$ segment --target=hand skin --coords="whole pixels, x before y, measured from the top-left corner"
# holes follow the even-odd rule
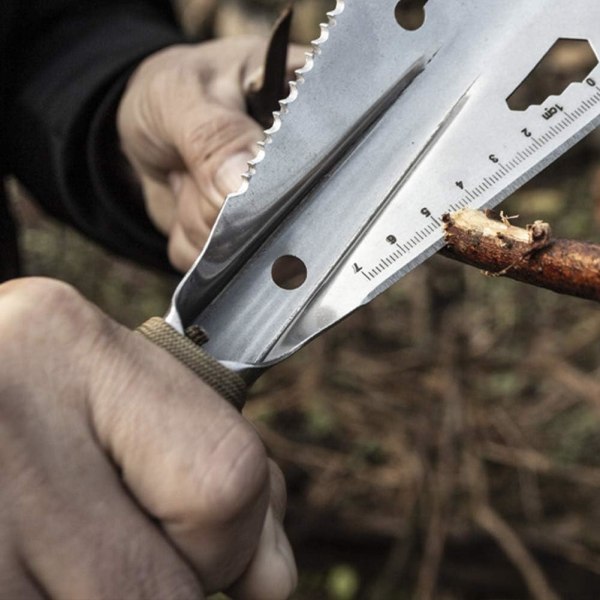
[[[284,600],[295,587],[296,571],[293,556],[280,522],[285,508],[285,489],[281,473],[267,458],[256,432],[234,409],[172,357],[140,336],[119,326],[64,284],[45,279],[23,279],[0,285],[0,598],[76,600],[197,599],[215,591],[229,589],[235,599]]]
[[[240,189],[247,164],[258,153],[256,142],[264,138],[262,128],[246,114],[245,92],[260,76],[266,49],[266,40],[256,37],[235,37],[206,42],[195,46],[175,46],[155,54],[144,61],[132,75],[118,111],[117,124],[123,150],[141,183],[149,216],[159,230],[168,236],[168,256],[175,269],[185,271],[192,265],[204,245],[226,194]],[[294,46],[290,52],[290,70],[305,63],[304,50]]]

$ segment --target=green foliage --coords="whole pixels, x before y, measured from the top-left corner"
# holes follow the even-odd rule
[[[360,588],[360,578],[358,573],[351,565],[341,564],[332,568],[329,572],[327,577],[326,586],[330,600],[353,600],[356,598]]]

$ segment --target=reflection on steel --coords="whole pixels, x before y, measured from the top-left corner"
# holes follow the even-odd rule
[[[567,0],[484,2],[480,0],[428,0],[423,24],[413,30],[400,27],[395,14],[397,0],[339,0],[314,48],[266,138],[261,153],[250,166],[245,187],[227,199],[205,251],[178,288],[167,320],[180,330],[193,323],[202,326],[211,338],[206,348],[223,363],[237,370],[259,369],[279,361],[385,289],[440,248],[443,242],[441,214],[465,207],[493,207],[593,129],[600,120],[600,67],[596,67],[583,82],[572,84],[559,96],[523,111],[510,111],[506,100],[559,38],[587,39],[597,51],[600,45],[600,3],[596,0],[580,0],[575,7]],[[276,259],[287,255],[298,257],[307,267],[306,281],[296,290],[280,289],[270,276]]]

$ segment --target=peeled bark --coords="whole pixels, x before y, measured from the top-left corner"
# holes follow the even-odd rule
[[[538,221],[524,228],[514,226],[505,218],[497,220],[482,212],[466,209],[444,216],[447,246],[442,252],[448,257],[482,269],[488,276],[504,276],[563,294],[600,301],[600,244],[553,238],[550,226],[546,223]]]

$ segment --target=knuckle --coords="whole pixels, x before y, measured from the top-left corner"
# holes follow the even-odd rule
[[[101,313],[95,309],[72,287],[59,281],[43,278],[24,278],[0,285],[0,336],[2,336],[4,356],[20,355],[23,363],[42,358],[45,364],[52,362],[51,357],[61,356],[69,349],[76,353],[75,349],[85,340],[91,340],[101,329]]]
[[[233,424],[213,446],[212,450],[201,451],[189,462],[189,456],[179,456],[172,459],[163,471],[169,473],[167,483],[153,492],[152,497],[146,499],[148,511],[162,522],[171,523],[189,531],[204,530],[228,525],[242,519],[249,519],[265,506],[268,495],[269,473],[268,463],[264,447],[255,432],[237,416],[238,424]]]
[[[257,436],[249,426],[237,416],[236,421],[226,430],[223,436],[212,444],[212,449],[201,450],[191,464],[182,456],[169,466],[170,482],[177,483],[177,496],[171,493],[172,485],[167,486],[154,497],[149,507],[152,514],[162,521],[176,523],[192,530],[224,526],[240,519],[250,518],[263,506],[262,498],[268,490],[269,474],[265,449]]]
[[[27,326],[28,330],[37,323],[47,323],[61,313],[65,312],[74,316],[79,312],[82,299],[72,286],[55,280],[42,278],[25,278],[6,283],[0,286],[0,325],[4,328]]]
[[[223,437],[214,449],[210,458],[210,467],[206,474],[206,483],[204,497],[207,516],[218,522],[229,522],[251,513],[262,506],[263,499],[267,497],[269,485],[269,467],[265,448],[254,429],[246,422],[240,419]]]
[[[201,170],[208,160],[219,155],[225,155],[230,152],[232,147],[239,144],[241,139],[253,130],[246,115],[234,111],[220,110],[215,110],[210,119],[205,119],[188,129],[185,134],[185,138],[182,145],[184,149],[186,159],[190,167]],[[219,164],[219,160],[215,160],[215,166]]]
[[[182,248],[182,244],[180,239],[170,238],[167,249],[167,254],[170,264],[177,270],[184,273],[191,265],[191,261],[187,253]]]
[[[199,223],[190,221],[185,223],[184,230],[185,235],[191,247],[196,255],[200,252],[207,240],[207,232],[202,227],[203,223]]]

